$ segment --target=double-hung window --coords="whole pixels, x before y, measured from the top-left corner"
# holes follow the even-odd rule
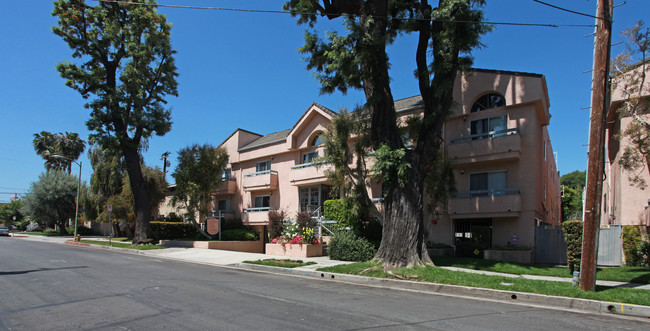
[[[506,115],[500,116],[471,121],[470,126],[472,140],[478,140],[496,137],[506,136],[507,132],[507,122]]]
[[[231,172],[232,172],[231,168],[227,168],[229,169],[226,169],[222,172],[221,177],[222,181],[226,181],[230,180],[231,176]]]
[[[257,162],[256,165],[256,172],[262,172],[271,170],[271,162],[270,160],[266,160],[266,161]]]
[[[501,195],[505,195],[505,190],[507,186],[507,171],[498,171],[496,172],[490,172],[470,174],[470,196],[473,197]]]
[[[269,208],[270,206],[270,197],[269,195],[266,195],[262,196],[256,196],[254,199],[254,208]]]
[[[302,163],[305,164],[313,163],[318,156],[319,156],[317,151],[313,151],[313,152],[304,153],[302,156]]]
[[[230,210],[230,200],[225,199],[223,200],[218,200],[217,203],[217,210],[220,211],[226,211]]]

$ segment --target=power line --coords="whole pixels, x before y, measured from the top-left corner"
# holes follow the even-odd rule
[[[215,7],[197,6],[172,5],[144,3],[118,0],[94,0],[92,1],[100,2],[115,3],[129,5],[137,5],[157,7],[184,9],[208,10],[255,13],[280,14],[291,14],[289,11],[279,10],[247,9],[239,8]],[[528,23],[506,22],[494,22],[482,21],[484,22],[470,21],[436,20],[420,18],[408,18],[415,20],[451,23],[467,23],[476,24],[497,25],[520,26],[543,27],[551,27],[555,28],[560,27],[596,27],[592,24],[561,24],[539,23]],[[318,12],[295,12],[295,14],[308,15],[320,15]],[[395,17],[387,16],[389,17],[371,16],[377,18],[393,19],[397,20],[400,19],[407,20],[404,18]]]
[[[603,18],[588,14],[582,13],[564,8],[547,3],[542,1],[536,0],[532,0],[532,1],[551,7],[560,10],[568,12],[575,14],[593,18],[600,19],[602,20]]]

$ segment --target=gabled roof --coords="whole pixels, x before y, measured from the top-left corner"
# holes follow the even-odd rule
[[[284,142],[291,131],[291,128],[286,130],[280,131],[263,136],[257,139],[245,146],[244,146],[238,150],[239,152],[248,150],[280,142]]]
[[[317,109],[323,112],[330,117],[334,117],[338,115],[337,113],[315,102],[313,102],[306,110],[294,125],[291,129],[281,131],[262,136],[245,146],[244,146],[238,150],[240,152],[270,145],[281,142],[285,142],[287,138],[298,126],[309,113],[313,109]]]
[[[218,147],[220,147],[232,137],[238,132],[240,131],[245,132],[250,134],[255,135],[262,137],[262,135],[244,129],[238,128],[235,130],[225,139],[223,141]]]

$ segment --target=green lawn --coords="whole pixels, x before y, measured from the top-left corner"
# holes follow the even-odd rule
[[[572,277],[567,267],[559,267],[536,265],[520,264],[501,261],[470,258],[435,256],[431,258],[437,266],[448,266],[478,270],[482,270],[522,275],[522,274],[561,277]],[[614,267],[610,268],[599,268],[597,274],[597,279],[602,280],[629,282],[645,284],[650,284],[650,268],[644,267]]]
[[[12,232],[12,233],[20,235],[30,235],[47,236],[53,236],[52,234],[41,232]]]
[[[405,279],[416,281],[494,289],[559,296],[644,305],[650,306],[650,291],[646,290],[597,286],[596,292],[583,291],[578,288],[574,288],[570,282],[543,281],[499,276],[492,276],[452,271],[441,268],[431,267],[417,267],[410,269],[397,269],[392,272],[399,277],[385,273],[380,264],[370,261],[317,269],[321,271],[368,276],[382,278]]]
[[[289,268],[293,268],[303,266],[316,264],[316,262],[304,262],[301,260],[295,260],[285,259],[281,260],[275,259],[264,259],[266,260],[248,261],[243,261],[243,263],[271,266]]]
[[[157,245],[152,245],[152,244],[132,246],[133,245],[129,243],[117,242],[111,241],[110,246],[114,247],[141,250],[165,249],[168,247]],[[109,246],[109,241],[85,240],[81,240],[80,242],[94,245]]]

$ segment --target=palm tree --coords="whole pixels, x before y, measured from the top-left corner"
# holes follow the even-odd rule
[[[67,169],[67,173],[71,173],[71,163],[79,158],[85,147],[85,142],[81,139],[77,133],[66,132],[65,135],[62,133],[55,134],[45,131],[41,131],[43,132],[34,134],[33,146],[37,154],[45,160],[45,167],[47,172],[53,169],[56,170]],[[64,156],[68,159],[57,158],[56,155]]]
[[[39,133],[34,134],[33,146],[37,154],[42,157],[45,161],[45,166],[47,173],[52,169],[56,168],[60,161],[53,157],[56,153],[55,148],[57,139],[55,135],[51,133],[46,131],[42,131],[39,135]]]

